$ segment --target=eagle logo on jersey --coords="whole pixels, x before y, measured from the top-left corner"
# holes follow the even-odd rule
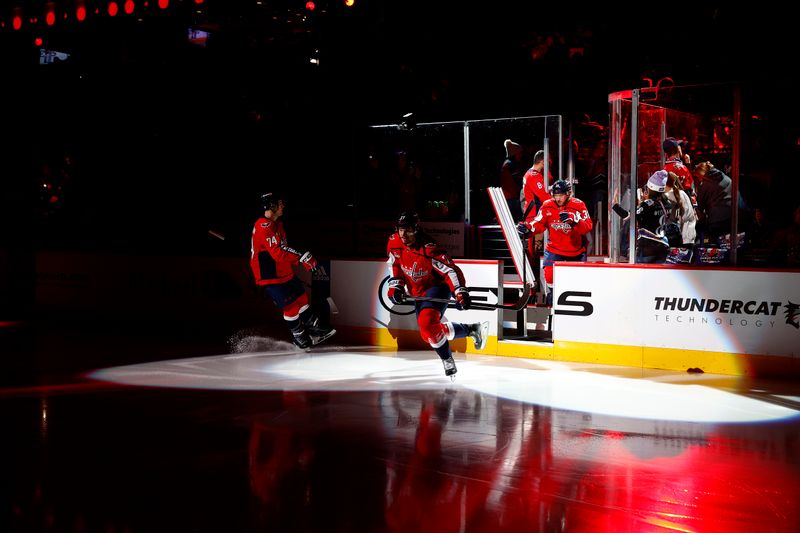
[[[559,230],[567,234],[571,232],[573,228],[572,227],[569,223],[565,222],[554,222],[551,224],[551,228]]]
[[[551,228],[559,230],[566,234],[570,234],[573,229],[575,224],[571,224],[567,221],[561,222],[560,220],[551,223]],[[576,211],[571,213],[572,215],[572,220],[577,223],[584,218],[588,218],[588,212],[583,217],[580,212]]]
[[[788,303],[784,305],[785,309],[786,320],[786,324],[791,325],[797,329],[800,329],[800,305],[792,303],[790,300]]]
[[[405,275],[415,281],[421,280],[431,272],[429,271],[418,268],[417,262],[414,262],[410,269],[403,264],[401,267]]]

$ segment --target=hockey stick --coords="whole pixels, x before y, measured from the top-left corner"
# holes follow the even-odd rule
[[[494,304],[483,302],[472,302],[469,309],[482,310],[489,310],[500,309],[518,311],[523,309],[527,304],[530,296],[531,286],[527,283],[523,289],[523,293],[519,300],[512,304]],[[419,296],[412,296],[406,295],[404,299],[408,301],[418,302],[446,303],[451,304],[457,304],[457,300]]]

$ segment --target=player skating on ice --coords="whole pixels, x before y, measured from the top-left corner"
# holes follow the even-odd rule
[[[406,293],[415,296],[448,300],[453,293],[458,304],[464,310],[470,309],[471,301],[463,274],[443,248],[431,240],[419,227],[419,218],[415,213],[405,212],[399,216],[395,233],[389,238],[387,248],[391,273],[388,296],[394,304],[404,303]],[[444,302],[415,301],[414,306],[421,337],[431,345],[443,362],[446,375],[453,377],[457,371],[448,341],[457,338],[472,337],[476,350],[482,350],[485,346],[488,334],[489,322],[469,324],[441,322],[448,304]]]
[[[309,348],[333,336],[337,332],[333,328],[322,325],[310,305],[302,281],[294,274],[293,267],[299,263],[307,270],[314,271],[317,266],[317,262],[310,252],[301,253],[288,246],[281,218],[285,208],[285,201],[278,193],[267,192],[260,197],[264,214],[255,222],[252,235],[250,264],[257,286],[266,293],[283,313],[283,317],[293,337],[294,344],[301,349]]]

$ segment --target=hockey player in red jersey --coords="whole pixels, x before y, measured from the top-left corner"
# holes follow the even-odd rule
[[[533,166],[527,171],[523,177],[523,200],[522,209],[526,212],[525,221],[530,221],[534,219],[542,205],[545,201],[551,198],[545,183],[544,174],[544,150],[539,150],[534,156]]]
[[[545,278],[547,286],[547,304],[552,306],[553,265],[555,261],[586,261],[587,257],[586,246],[586,236],[592,229],[593,225],[584,202],[576,198],[571,197],[571,187],[565,180],[557,180],[553,185],[552,190],[553,198],[545,201],[533,221],[519,222],[518,231],[523,238],[528,236],[531,232],[537,234],[549,229],[549,240],[545,248],[543,265]]]
[[[463,274],[443,248],[434,242],[419,229],[419,217],[414,213],[404,212],[399,217],[395,233],[389,238],[387,248],[391,273],[388,297],[394,304],[403,304],[406,294],[447,300],[453,293],[459,306],[465,310],[470,309],[471,301]],[[472,337],[476,350],[482,350],[486,345],[489,322],[469,324],[441,322],[448,304],[426,301],[414,301],[415,311],[422,338],[434,349],[441,359],[447,376],[453,376],[457,371],[448,341],[457,338]]]
[[[545,155],[545,150],[538,150],[534,156],[532,167],[524,174],[523,179],[522,202],[523,218],[526,223],[533,220],[544,202],[551,197],[544,179]],[[538,271],[540,258],[543,242],[543,235],[538,235],[528,240],[527,248],[529,261],[533,268]],[[552,181],[552,176],[548,170],[548,181]]]
[[[250,264],[257,286],[271,297],[276,306],[282,310],[284,319],[293,336],[293,341],[296,346],[302,349],[308,348],[329,338],[336,333],[335,329],[322,325],[310,305],[302,283],[294,273],[293,266],[300,264],[307,270],[314,271],[317,267],[317,261],[310,252],[300,253],[287,245],[286,235],[281,220],[285,207],[285,200],[278,194],[269,192],[260,196],[264,214],[255,222],[252,235]]]

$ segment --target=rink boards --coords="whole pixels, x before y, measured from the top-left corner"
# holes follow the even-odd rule
[[[461,311],[451,308],[446,313],[447,319],[458,322],[491,321],[490,339],[484,352],[499,355],[677,370],[686,370],[739,375],[761,374],[800,375],[800,272],[741,269],[723,269],[596,263],[557,263],[555,270],[555,289],[553,313],[553,344],[498,341],[497,331],[501,318],[496,311]],[[420,346],[418,329],[410,307],[394,309],[385,297],[388,268],[385,261],[332,261],[331,266],[331,294],[340,310],[333,319],[338,328],[351,328],[369,342],[388,347]],[[501,282],[499,262],[462,260],[459,264],[476,299],[495,302]],[[474,351],[471,341],[459,340],[452,345],[456,351],[469,353]],[[372,294],[355,294],[352,287],[381,287]]]
[[[710,373],[800,376],[800,271],[694,268],[669,266],[556,263],[552,343],[498,341],[499,312],[447,310],[448,320],[467,322],[490,320],[490,338],[484,353],[538,359],[609,364],[675,370],[697,369]],[[140,316],[168,319],[176,316],[206,320],[223,320],[241,326],[279,320],[279,314],[250,287],[248,265],[237,258],[145,257],[48,252],[36,254],[35,304],[38,311],[54,314],[119,316],[121,321]],[[393,311],[385,296],[388,267],[383,259],[355,261],[334,259],[329,266],[330,293],[339,311],[330,318],[341,332],[341,342],[358,341],[391,348],[423,348],[411,307]],[[459,260],[476,301],[497,302],[501,281],[499,261]],[[471,340],[460,339],[451,343],[455,352],[474,352]],[[327,276],[318,283],[326,288]]]
[[[393,348],[422,348],[426,346],[420,338],[413,306],[409,305],[396,306],[388,300],[386,283],[389,277],[389,266],[385,260],[347,260],[341,261],[335,260],[330,265],[331,295],[339,311],[331,318],[337,328],[346,327],[363,342]],[[473,300],[477,302],[498,303],[503,296],[499,292],[502,264],[496,260],[460,260],[456,262],[464,272]],[[497,354],[498,319],[499,311],[474,310],[464,311],[451,307],[445,313],[445,320],[466,323],[490,321],[489,339],[483,353]],[[452,343],[454,350],[462,352],[474,351],[471,340],[459,339]]]

